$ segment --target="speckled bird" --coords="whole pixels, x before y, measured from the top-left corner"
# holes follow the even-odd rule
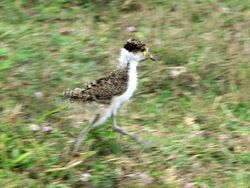
[[[97,109],[93,119],[85,129],[83,129],[76,140],[73,151],[73,155],[77,154],[85,136],[89,130],[93,128],[103,124],[107,119],[107,118],[112,117],[112,129],[120,133],[128,136],[143,144],[147,144],[147,142],[133,134],[130,133],[117,126],[115,119],[115,115],[117,114],[117,111],[123,102],[128,101],[133,95],[137,87],[137,67],[139,62],[147,59],[156,60],[142,41],[135,39],[129,39],[124,45],[121,51],[119,59],[119,64],[117,68],[111,73],[85,85],[83,88],[79,88],[69,89],[64,92],[64,97],[74,102],[76,101],[79,102],[91,104],[91,103],[96,104],[104,105],[105,109],[100,113]]]

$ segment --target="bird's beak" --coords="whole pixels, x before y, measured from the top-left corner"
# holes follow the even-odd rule
[[[149,51],[147,47],[146,50],[144,52],[145,57],[146,57],[152,60],[152,61],[156,61],[156,59]]]
[[[149,58],[153,61],[154,61],[158,60],[149,52],[148,53]]]

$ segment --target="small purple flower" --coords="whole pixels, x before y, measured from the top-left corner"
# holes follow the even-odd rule
[[[36,132],[40,130],[40,126],[36,124],[31,124],[29,127],[30,130]]]
[[[127,32],[135,32],[136,30],[136,28],[132,26],[128,26],[130,27],[127,27]]]
[[[44,97],[43,96],[43,93],[39,91],[34,93],[35,97],[40,98]]]
[[[193,183],[186,183],[184,187],[185,188],[193,188]]]
[[[91,176],[91,174],[89,173],[83,173],[82,175],[81,173],[80,180],[80,181],[84,182],[88,182],[90,180]]]
[[[53,127],[49,126],[44,126],[43,129],[44,132],[51,132],[53,129]]]

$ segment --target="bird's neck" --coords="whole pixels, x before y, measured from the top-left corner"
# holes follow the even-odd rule
[[[118,68],[121,69],[129,67],[130,68],[136,69],[136,68],[138,64],[138,62],[134,60],[130,60],[132,59],[131,57],[131,53],[125,49],[123,48],[122,47],[121,52],[119,59],[119,63]]]

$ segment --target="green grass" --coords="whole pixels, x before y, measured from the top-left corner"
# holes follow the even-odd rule
[[[159,0],[151,1],[116,1],[112,0],[76,1],[58,0],[54,1],[2,0],[0,4],[0,163],[0,187],[47,187],[51,188],[84,187],[92,185],[96,187],[182,187],[191,182],[194,187],[233,187],[247,188],[250,184],[250,151],[249,147],[250,121],[250,70],[249,44],[250,38],[249,22],[250,16],[250,3],[246,0],[211,1],[207,0],[168,1]],[[146,149],[125,137],[113,132],[108,121],[104,127],[91,131],[88,135],[79,158],[74,158],[69,155],[73,140],[90,117],[84,114],[81,109],[69,107],[61,98],[62,91],[67,88],[81,85],[85,82],[111,71],[116,65],[120,47],[129,37],[135,37],[145,41],[158,59],[157,63],[147,62],[140,63],[139,74],[140,80],[138,90],[132,100],[119,111],[118,123],[127,129],[158,144],[158,148]],[[31,123],[43,126],[48,124],[53,128],[53,132],[31,132],[30,127]],[[139,173],[145,173],[152,178],[151,184],[143,184],[142,180],[135,175]],[[187,71],[177,76],[171,76],[176,66],[184,66]],[[82,173],[91,173],[91,178],[87,184],[78,181]],[[130,33],[125,30],[129,26],[136,26],[136,32]],[[34,94],[40,91],[44,96],[38,99]]]

